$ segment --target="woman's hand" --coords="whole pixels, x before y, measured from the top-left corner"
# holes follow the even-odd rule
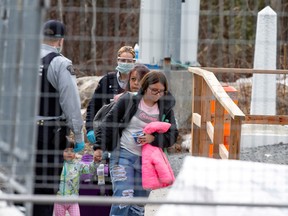
[[[138,142],[142,144],[143,145],[144,144],[153,142],[155,138],[153,135],[149,134],[144,134],[143,136],[139,136],[138,138]]]

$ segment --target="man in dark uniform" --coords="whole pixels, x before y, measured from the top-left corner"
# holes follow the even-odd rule
[[[83,122],[81,111],[81,106],[79,92],[77,87],[76,78],[71,61],[65,57],[60,53],[63,45],[65,30],[64,26],[61,22],[54,20],[50,20],[44,24],[43,32],[44,37],[41,49],[41,56],[42,64],[40,70],[41,89],[40,94],[40,102],[39,113],[37,117],[38,130],[37,145],[37,153],[36,157],[34,194],[56,194],[57,189],[59,182],[59,177],[61,173],[62,155],[62,151],[65,147],[67,141],[66,136],[69,135],[70,129],[74,133],[75,147],[74,151],[78,152],[84,149]],[[53,212],[53,204],[47,205],[35,204],[33,210],[33,216],[52,216]]]

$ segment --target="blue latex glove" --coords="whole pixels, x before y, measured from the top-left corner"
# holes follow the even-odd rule
[[[96,143],[96,139],[94,133],[93,129],[92,131],[91,129],[89,132],[88,130],[87,136],[87,140],[88,138],[89,142],[93,144]]]
[[[86,143],[82,142],[80,143],[76,143],[74,148],[74,152],[76,153],[81,151],[84,150],[85,144]]]

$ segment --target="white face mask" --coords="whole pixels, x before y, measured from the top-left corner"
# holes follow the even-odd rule
[[[63,46],[63,39],[60,39],[58,42],[58,47],[56,47],[57,51],[60,53],[61,53]]]
[[[59,53],[61,53],[62,49],[62,46],[56,48]]]
[[[122,73],[126,74],[128,73],[133,69],[135,64],[133,63],[128,63],[118,62],[118,66],[116,67],[116,71],[117,70]]]

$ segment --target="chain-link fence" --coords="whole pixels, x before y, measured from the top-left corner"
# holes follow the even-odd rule
[[[75,67],[77,77],[84,77],[92,75],[102,75],[114,70],[117,65],[117,50],[124,45],[140,45],[139,61],[151,67],[166,71],[172,71],[172,75],[167,73],[172,91],[177,96],[176,111],[179,128],[184,131],[190,131],[191,105],[191,95],[192,87],[189,72],[183,72],[189,66],[201,65],[206,67],[241,68],[253,68],[257,14],[268,4],[277,14],[277,69],[286,69],[286,50],[287,28],[286,29],[288,2],[280,0],[250,0],[244,1],[232,0],[194,1],[156,0],[115,0],[111,1],[103,0],[87,0],[83,1],[65,0],[38,1],[34,0],[11,1],[1,0],[0,5],[0,87],[0,188],[7,193],[31,194],[33,190],[36,144],[36,124],[35,117],[38,110],[37,106],[39,94],[37,90],[39,86],[38,74],[40,59],[41,27],[45,20],[52,19],[58,19],[65,23],[67,33],[63,53],[67,58],[71,59]],[[237,74],[222,74],[217,75],[220,81],[234,81],[241,76]],[[165,59],[170,61],[169,68],[165,67]],[[182,52],[186,45],[190,50],[185,51],[186,57]],[[286,90],[283,94],[283,101],[286,101]],[[27,204],[27,216],[31,213]],[[83,111],[88,107],[82,106]]]

